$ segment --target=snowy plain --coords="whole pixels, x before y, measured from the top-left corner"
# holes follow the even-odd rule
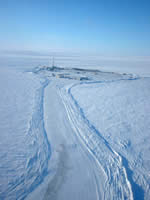
[[[150,100],[150,78],[140,74],[112,73],[95,70],[72,68],[60,68],[39,67],[25,71],[5,68],[0,69],[0,83],[1,87],[0,94],[0,169],[0,199],[59,199],[63,200],[68,199],[78,200],[110,199],[133,199],[148,200],[150,197],[150,161],[149,157],[150,153],[150,108],[149,104]]]

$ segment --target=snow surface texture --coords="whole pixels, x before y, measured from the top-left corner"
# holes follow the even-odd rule
[[[146,78],[129,74],[105,73],[98,70],[69,69],[53,67],[38,67],[32,71],[23,73],[7,70],[1,70],[1,91],[0,108],[1,112],[0,116],[1,120],[0,131],[0,199],[23,199],[27,197],[28,200],[37,199],[59,199],[63,200],[70,199],[76,200],[107,199],[133,199],[148,200],[150,197],[150,165],[149,154],[150,149],[149,144],[150,116],[149,112],[150,92],[150,78]]]
[[[120,180],[122,175],[119,170],[117,175],[118,168],[123,169],[126,181],[132,192],[133,199],[145,199],[149,199],[150,195],[150,159],[149,161],[150,150],[149,146],[150,142],[149,134],[150,126],[150,106],[149,108],[150,97],[149,93],[150,89],[150,82],[149,78],[141,78],[136,79],[115,81],[111,81],[102,83],[89,83],[74,85],[68,92],[82,117],[82,119],[92,132],[88,135],[93,139],[94,145],[90,148],[98,158],[106,173],[108,182],[106,182],[107,194],[111,195],[107,192],[112,188],[112,192],[116,191],[117,194],[118,187],[125,187],[125,183]],[[106,149],[103,154],[104,144],[107,148],[107,152]],[[108,150],[113,152],[114,158],[109,151],[107,155]],[[89,145],[89,140],[87,140],[87,144]],[[100,138],[103,143],[100,143]],[[116,160],[118,157],[118,163]],[[95,136],[97,133],[98,137]],[[121,195],[119,198],[122,199]],[[109,199],[108,195],[107,199]]]
[[[23,74],[8,70],[1,70],[1,74],[0,83],[1,87],[0,94],[0,151],[0,199],[23,199],[27,196],[29,192],[33,191],[35,187],[40,184],[47,173],[48,161],[50,154],[50,147],[45,130],[44,126],[43,117],[43,90],[47,83],[43,80],[39,81],[34,77],[29,74]]]

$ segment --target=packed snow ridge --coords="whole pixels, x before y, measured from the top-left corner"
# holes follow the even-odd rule
[[[26,72],[6,71],[2,73],[1,85],[6,86],[2,88],[1,109],[1,113],[6,113],[1,116],[2,125],[0,127],[2,133],[0,137],[1,141],[0,146],[0,199],[9,199],[66,199],[90,199],[112,199],[116,200],[125,199],[148,200],[150,197],[150,162],[149,158],[150,150],[149,144],[150,116],[149,108],[150,96],[150,78],[146,78],[131,74],[122,74],[97,70],[74,68],[63,68],[42,66]],[[10,99],[7,103],[7,110],[6,107],[6,99]],[[9,81],[7,85],[5,84],[9,76]],[[14,119],[9,117],[15,115]]]

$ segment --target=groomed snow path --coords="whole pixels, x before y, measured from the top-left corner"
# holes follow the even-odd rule
[[[49,84],[45,90],[44,118],[46,131],[51,145],[51,150],[52,152],[50,162],[50,173],[52,176],[47,180],[46,187],[43,186],[44,189],[43,196],[41,194],[40,198],[45,200],[52,199],[52,200],[59,199],[64,200],[68,199],[79,200],[89,200],[93,199],[94,200],[103,199],[101,190],[104,190],[103,186],[103,182],[104,178],[100,169],[96,161],[93,157],[79,140],[74,129],[71,125],[67,114],[61,98],[60,99],[59,89],[61,86],[62,82],[57,81],[53,80]],[[34,196],[30,199],[35,198]],[[65,83],[62,84],[65,85]]]

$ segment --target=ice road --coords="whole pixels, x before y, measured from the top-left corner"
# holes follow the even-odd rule
[[[29,200],[38,199],[64,200],[68,199],[75,200],[96,200],[101,199],[110,200],[131,199],[142,200],[150,198],[150,161],[149,157],[150,153],[150,108],[149,104],[150,100],[150,78],[129,74],[124,74],[104,72],[97,70],[82,69],[74,68],[38,67],[32,70],[22,72],[15,70],[6,69],[1,70],[0,113],[0,199],[25,199]]]

